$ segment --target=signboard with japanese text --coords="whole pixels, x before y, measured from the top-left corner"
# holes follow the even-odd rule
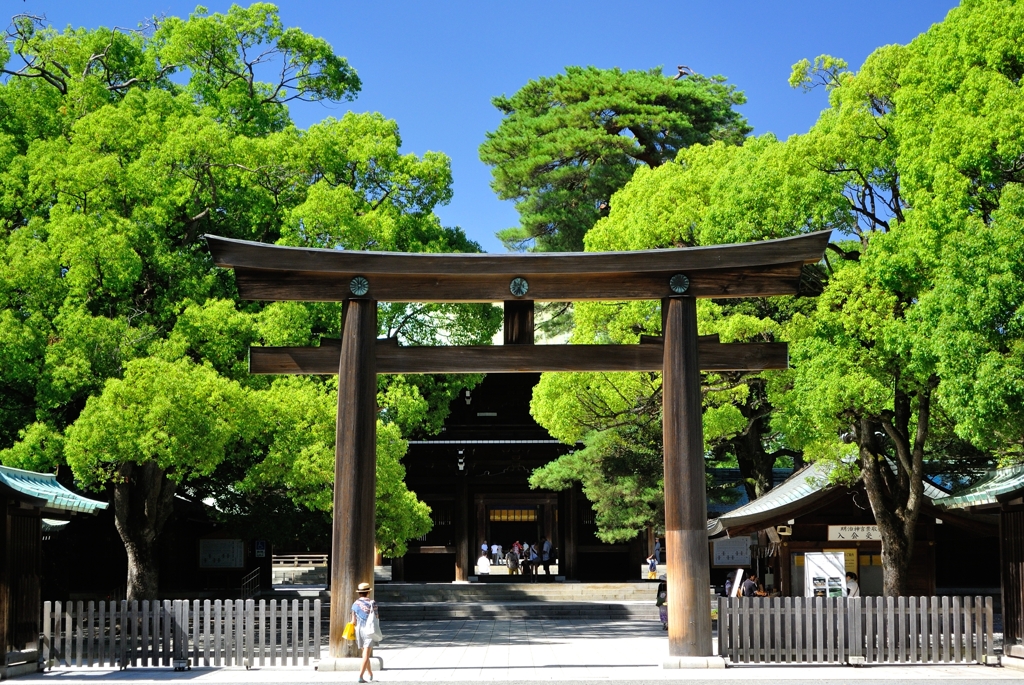
[[[713,566],[739,567],[749,567],[751,563],[751,557],[750,548],[753,543],[751,537],[741,537],[737,538],[725,538],[713,540]]]
[[[204,539],[199,541],[199,568],[245,568],[245,553],[244,542],[239,539]]]
[[[881,539],[877,525],[830,525],[828,528],[828,541],[880,541]]]

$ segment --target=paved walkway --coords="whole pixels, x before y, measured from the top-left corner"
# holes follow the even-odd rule
[[[952,682],[999,683],[1024,677],[1019,671],[981,666],[872,666],[861,668],[821,666],[742,666],[716,671],[672,671],[659,668],[667,650],[667,638],[659,623],[647,621],[594,621],[546,620],[539,614],[535,620],[462,620],[415,622],[384,622],[381,627],[387,639],[374,653],[384,659],[385,670],[377,674],[376,682],[520,682],[527,681],[602,682],[613,681],[647,683],[653,680],[684,680],[690,683],[757,680],[804,685],[820,682],[893,683],[901,685],[907,681],[943,680]],[[19,678],[18,682],[67,681],[82,683],[188,681],[203,683],[314,683],[355,682],[356,673],[318,673],[309,668],[199,669],[177,674],[170,669],[130,669],[124,673],[108,669],[64,668]]]

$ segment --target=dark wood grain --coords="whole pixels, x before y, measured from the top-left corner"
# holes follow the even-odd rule
[[[374,583],[374,573],[376,450],[376,408],[377,376],[375,366],[375,353],[377,325],[375,302],[353,301],[346,304],[342,325],[343,337],[340,347],[326,348],[337,352],[338,396],[332,549],[329,653],[331,657],[356,657],[355,643],[342,638],[343,630],[351,615],[350,609],[359,583]]]
[[[663,344],[647,343],[639,345],[528,345],[441,347],[400,347],[389,341],[379,340],[376,344],[377,372],[383,374],[406,373],[496,373],[562,371],[661,371],[663,363]],[[718,343],[716,335],[699,341],[699,363],[702,371],[745,371],[788,368],[788,349],[786,343]],[[340,348],[334,341],[323,340],[320,347],[250,347],[250,372],[256,374],[293,374],[316,375],[337,373]]]
[[[663,427],[666,551],[668,594],[668,639],[670,656],[712,656],[711,609],[708,588],[709,559],[706,523],[707,516],[702,413],[701,377],[698,368],[699,346],[697,331],[696,299],[686,297],[663,300],[664,321]]]
[[[676,271],[575,274],[524,274],[529,283],[529,298],[538,301],[637,300],[658,299],[673,296],[668,281]],[[474,275],[428,275],[406,274],[367,276],[370,286],[365,298],[395,302],[496,302],[510,299],[509,286],[512,276],[497,273]],[[353,297],[348,285],[355,273],[326,273],[310,271],[282,271],[239,267],[235,269],[236,283],[240,295],[243,299],[273,301],[341,301]],[[687,295],[705,298],[758,297],[797,294],[799,286],[802,262],[796,262],[739,268],[693,270],[688,272],[691,283]]]
[[[503,341],[505,345],[522,344],[533,344],[535,331],[534,322],[534,300],[507,300],[503,302],[504,324],[504,332]]]
[[[829,230],[787,238],[737,244],[622,252],[489,254],[485,253],[451,254],[369,252],[291,247],[236,240],[210,235],[205,236],[216,265],[224,267],[371,275],[492,275],[621,273],[630,272],[675,272],[701,269],[746,267],[794,262],[815,263],[820,260],[831,235]]]

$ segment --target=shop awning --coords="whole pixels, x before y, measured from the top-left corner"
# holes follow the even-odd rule
[[[58,482],[55,475],[33,472],[0,465],[0,486],[12,496],[21,498],[28,503],[41,508],[47,513],[94,513],[108,507],[107,503],[86,498],[69,490]]]
[[[994,506],[1024,493],[1024,465],[995,470],[990,473],[966,490],[956,495],[939,497],[934,499],[934,505],[948,509],[960,509],[976,507]]]

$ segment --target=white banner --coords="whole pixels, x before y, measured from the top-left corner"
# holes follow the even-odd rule
[[[830,525],[828,528],[828,541],[880,541],[880,534],[877,525]]]

